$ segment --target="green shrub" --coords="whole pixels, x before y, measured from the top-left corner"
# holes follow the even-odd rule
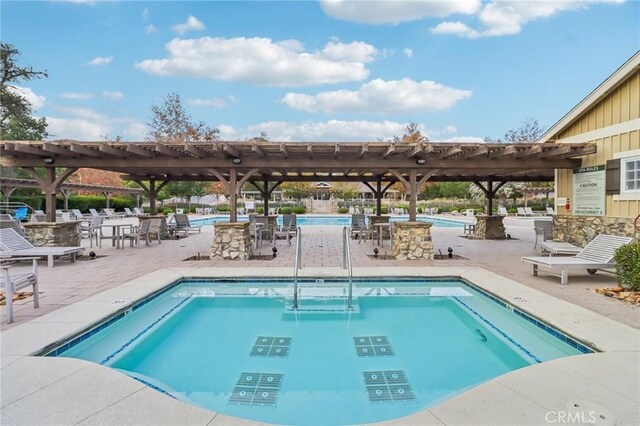
[[[38,196],[13,196],[9,198],[11,202],[19,202],[27,204],[35,210],[40,210],[44,209],[45,202],[44,201],[44,197]]]
[[[340,214],[344,214],[348,213],[349,209],[345,207],[341,207],[338,209],[338,213]]]
[[[389,208],[386,206],[382,206],[381,209],[381,214],[388,214],[389,212]]]
[[[306,212],[306,208],[303,206],[295,206],[294,208],[293,206],[292,212],[296,214],[305,214]]]
[[[220,212],[229,212],[230,210],[229,205],[225,204],[219,204],[217,207],[217,211]]]
[[[417,209],[417,213],[420,214],[424,213],[423,212],[423,208],[422,207],[418,207]]]
[[[161,214],[167,215],[171,213],[174,213],[174,210],[172,208],[166,207],[161,210],[159,208],[158,212]]]
[[[616,271],[620,285],[627,288],[631,288],[636,291],[640,291],[640,243],[639,241],[623,246],[616,250],[615,255],[616,267]]]
[[[278,211],[281,214],[291,214],[292,212],[292,208],[290,207],[280,207]]]
[[[507,211],[510,214],[516,214],[517,212],[517,208],[508,208]]]
[[[264,209],[263,207],[259,207],[256,209],[256,213],[258,214],[262,214],[264,213]]]

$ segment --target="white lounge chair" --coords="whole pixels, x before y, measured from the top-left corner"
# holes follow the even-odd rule
[[[103,208],[103,211],[106,217],[109,219],[121,218],[125,216],[125,213],[120,212],[116,212],[113,210],[109,208]]]
[[[34,308],[39,308],[39,294],[37,268],[37,257],[10,257],[8,258],[0,259],[0,268],[2,273],[0,275],[0,287],[4,290],[7,309],[7,322],[12,323],[14,319],[13,306],[13,295],[21,289],[32,286],[33,295]],[[32,260],[32,270],[28,272],[14,274],[10,274],[9,270],[13,263],[20,260]]]
[[[498,215],[504,216],[508,216],[508,211],[506,207],[499,207],[498,210]]]
[[[78,209],[72,209],[72,212],[75,218],[75,220],[80,220],[85,219],[91,217],[91,215],[85,215]]]
[[[631,242],[633,238],[599,234],[589,244],[573,257],[521,257],[523,262],[532,264],[532,275],[538,276],[538,268],[541,266],[560,272],[561,284],[565,285],[568,284],[568,271],[574,269],[586,269],[588,273],[593,274],[599,269],[609,269],[615,267],[614,256],[616,250],[620,247]]]
[[[70,256],[72,262],[75,262],[76,255],[84,251],[84,247],[34,247],[31,243],[21,236],[14,230],[10,228],[0,229],[0,254],[4,256],[47,256],[49,269],[54,266],[54,256]]]
[[[141,208],[137,207],[134,207],[133,212],[134,210],[135,215],[142,216],[146,216],[150,214],[144,212]]]
[[[554,211],[553,207],[546,207],[546,211],[548,215],[555,215],[555,211]]]
[[[192,225],[189,220],[188,216],[185,214],[175,214],[174,217],[175,223],[171,229],[176,233],[183,231],[185,236],[187,236],[189,232],[196,231],[201,234],[202,225]]]
[[[516,216],[526,216],[528,215],[523,207],[517,207],[517,211]]]

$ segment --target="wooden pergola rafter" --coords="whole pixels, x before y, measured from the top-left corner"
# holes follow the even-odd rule
[[[279,183],[291,181],[335,181],[367,183],[377,197],[384,193],[383,187],[401,181],[410,195],[410,216],[415,220],[415,205],[419,185],[424,182],[463,181],[476,182],[553,181],[554,169],[576,168],[582,164],[579,157],[597,152],[595,144],[512,144],[439,142],[417,143],[357,142],[330,143],[326,142],[303,142],[227,141],[176,143],[136,142],[83,142],[61,140],[48,142],[0,141],[0,164],[27,168],[42,167],[53,169],[59,167],[73,169],[84,167],[118,172],[144,186],[151,196],[157,195],[159,188],[156,182],[183,181],[221,181],[230,197],[232,214],[230,220],[235,220],[235,200],[245,182],[261,185],[263,195],[270,191],[269,182]],[[50,192],[57,189],[53,182],[44,181]]]

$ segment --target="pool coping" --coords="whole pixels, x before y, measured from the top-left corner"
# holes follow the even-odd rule
[[[175,400],[157,392],[153,395],[146,391],[144,386],[129,377],[105,367],[79,360],[36,357],[31,355],[78,334],[182,278],[189,277],[239,278],[248,277],[291,277],[293,272],[291,267],[208,268],[166,268],[135,279],[74,304],[49,313],[24,324],[5,331],[1,335],[3,424],[20,423],[20,417],[13,418],[11,413],[36,395],[46,391],[47,399],[56,398],[55,384],[30,373],[29,365],[38,365],[37,369],[55,370],[62,364],[73,370],[63,381],[81,377],[108,377],[113,383],[112,393],[124,388],[131,391],[124,399],[138,398],[141,391],[147,396],[134,407],[142,412],[157,405],[169,406],[188,417],[217,422],[245,423],[243,419],[234,419]],[[603,370],[611,357],[621,357],[637,367],[640,360],[640,331],[478,267],[368,267],[352,269],[356,277],[458,277],[505,301],[511,305],[532,316],[544,319],[549,325],[576,338],[603,353],[579,356],[589,358],[589,372]],[[497,392],[512,393],[516,400],[526,393],[526,389],[511,389],[509,378],[525,376],[533,369],[541,376],[551,379],[559,374],[554,370],[570,371],[582,378],[586,373],[571,370],[573,356],[518,370],[497,378],[422,412],[392,422],[446,424],[447,406],[456,407],[459,399],[484,398]],[[100,398],[96,394],[90,405],[96,411],[84,418],[100,419],[92,416],[108,413],[123,424],[137,424],[141,421],[131,410],[118,414],[117,404]],[[307,268],[302,270],[300,276],[319,278],[346,277],[346,271],[339,268]],[[603,375],[595,381],[610,391],[619,387],[611,377]],[[626,398],[639,395],[640,384],[630,383]],[[525,398],[531,413],[545,404]],[[11,372],[18,369],[22,371],[19,384],[13,383]],[[31,392],[18,396],[13,395],[14,389],[30,388]],[[618,419],[630,416],[627,420],[635,419],[633,410],[617,415]],[[67,398],[67,392],[60,392],[58,398]],[[621,399],[620,394],[615,394],[616,401]],[[452,409],[451,413],[459,412],[460,408]],[[453,414],[450,419],[460,419]],[[73,423],[82,420],[75,417]],[[551,376],[544,371],[553,371]],[[72,414],[60,413],[63,417]]]

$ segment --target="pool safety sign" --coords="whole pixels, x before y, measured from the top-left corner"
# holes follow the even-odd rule
[[[595,216],[603,216],[605,208],[605,177],[606,173],[604,164],[599,166],[582,167],[573,170],[573,201],[572,210],[574,215]]]

